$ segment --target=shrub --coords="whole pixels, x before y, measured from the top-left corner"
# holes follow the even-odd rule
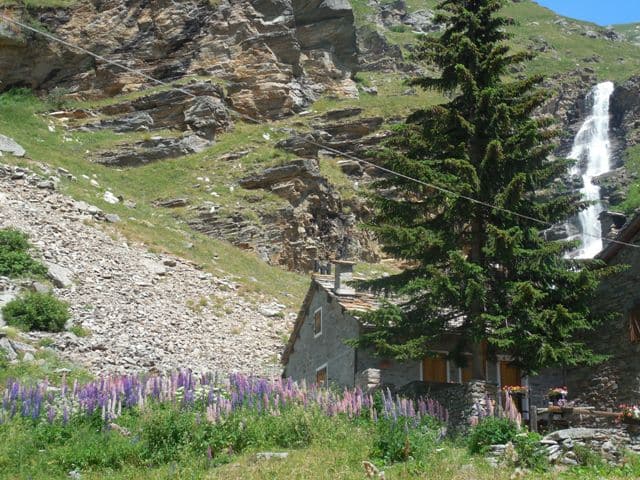
[[[259,435],[252,435],[258,445],[267,446],[275,446],[283,448],[298,448],[308,446],[311,442],[314,429],[314,420],[312,412],[306,411],[301,408],[291,408],[284,411],[281,416],[263,415],[259,416],[259,421],[255,421],[253,427]]]
[[[374,458],[380,459],[387,463],[402,462],[412,458],[423,457],[430,451],[435,443],[436,435],[433,419],[426,417],[418,426],[410,425],[411,420],[405,418],[396,420],[388,419],[379,419],[375,426],[375,436],[372,454]]]
[[[154,462],[163,463],[177,460],[185,446],[189,444],[190,440],[196,429],[194,415],[190,412],[182,411],[171,405],[158,405],[151,409],[143,419],[141,437],[144,447],[143,456]]]
[[[2,312],[5,322],[9,325],[15,326],[27,330],[37,330],[54,332],[58,332],[63,330],[67,321],[70,317],[68,306],[65,302],[59,300],[51,294],[47,294],[36,292],[30,292],[8,303],[2,308]]]
[[[0,229],[0,250],[15,251],[27,251],[30,247],[27,237],[24,233],[14,229]]]
[[[394,25],[390,27],[389,26],[389,30],[396,33],[403,33],[409,31],[409,28],[405,25]]]
[[[510,420],[505,418],[491,417],[487,417],[472,429],[469,436],[469,449],[471,453],[481,453],[487,450],[488,447],[495,444],[505,444],[510,441],[513,441],[518,432],[518,426]]]
[[[68,103],[67,97],[71,92],[70,88],[60,87],[56,87],[49,91],[46,100],[49,108],[60,110],[65,108]]]
[[[577,462],[581,465],[589,467],[600,467],[604,465],[604,460],[602,456],[592,449],[585,445],[576,444],[573,449],[576,456]]]
[[[547,469],[549,464],[547,455],[544,448],[540,443],[542,436],[534,432],[524,432],[516,435],[512,442],[518,454],[519,462],[518,462],[520,466],[536,471],[543,471]]]
[[[0,232],[0,275],[5,276],[14,277],[28,275],[45,275],[47,271],[45,267],[39,262],[35,260],[29,255],[28,250],[30,246],[26,235],[18,230],[10,229],[2,229]]]
[[[73,326],[69,328],[69,331],[74,334],[78,337],[87,337],[91,335],[91,331],[90,330],[79,325],[73,325]]]

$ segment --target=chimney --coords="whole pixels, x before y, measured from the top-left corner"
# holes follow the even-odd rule
[[[338,295],[355,295],[355,288],[347,284],[353,279],[353,267],[356,262],[340,260],[337,260],[333,262],[335,266],[335,277],[334,292]]]

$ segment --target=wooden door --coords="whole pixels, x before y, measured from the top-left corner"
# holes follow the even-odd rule
[[[519,369],[508,362],[502,361],[500,363],[500,370],[501,386],[521,386],[521,374]]]
[[[502,361],[500,363],[500,374],[502,387],[507,386],[521,386],[521,373],[519,369],[508,362]],[[512,399],[518,411],[522,412],[522,399],[521,395],[512,395]],[[502,404],[504,408],[506,400],[504,392],[502,395]]]
[[[423,381],[428,382],[436,382],[447,383],[447,366],[446,359],[442,356],[437,356],[435,357],[425,357],[423,360]]]
[[[462,383],[466,383],[470,381],[472,378],[472,367],[469,365],[461,369],[461,375]]]

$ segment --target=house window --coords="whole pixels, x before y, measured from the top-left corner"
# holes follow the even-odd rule
[[[315,311],[313,315],[313,324],[314,336],[316,337],[322,334],[322,308],[320,308],[316,310]]]
[[[328,381],[327,364],[322,365],[324,366],[319,367],[316,371],[316,384],[319,386],[326,386]]]
[[[471,361],[472,360],[468,360],[467,366],[460,368],[461,373],[461,377],[462,383],[466,383],[472,380],[472,367],[470,363]]]
[[[640,343],[640,306],[635,306],[629,314],[629,327],[630,341],[633,343]]]

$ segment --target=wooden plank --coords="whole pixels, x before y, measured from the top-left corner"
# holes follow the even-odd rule
[[[534,405],[530,410],[530,429],[533,433],[538,431],[538,410]]]
[[[593,407],[562,407],[553,406],[546,408],[538,408],[536,412],[538,415],[543,414],[558,414],[569,415],[576,414],[596,416],[603,417],[617,417],[621,415],[621,412],[598,411]]]
[[[592,410],[590,413],[597,416],[610,417],[616,417],[621,416],[621,412],[616,412],[598,411]]]

